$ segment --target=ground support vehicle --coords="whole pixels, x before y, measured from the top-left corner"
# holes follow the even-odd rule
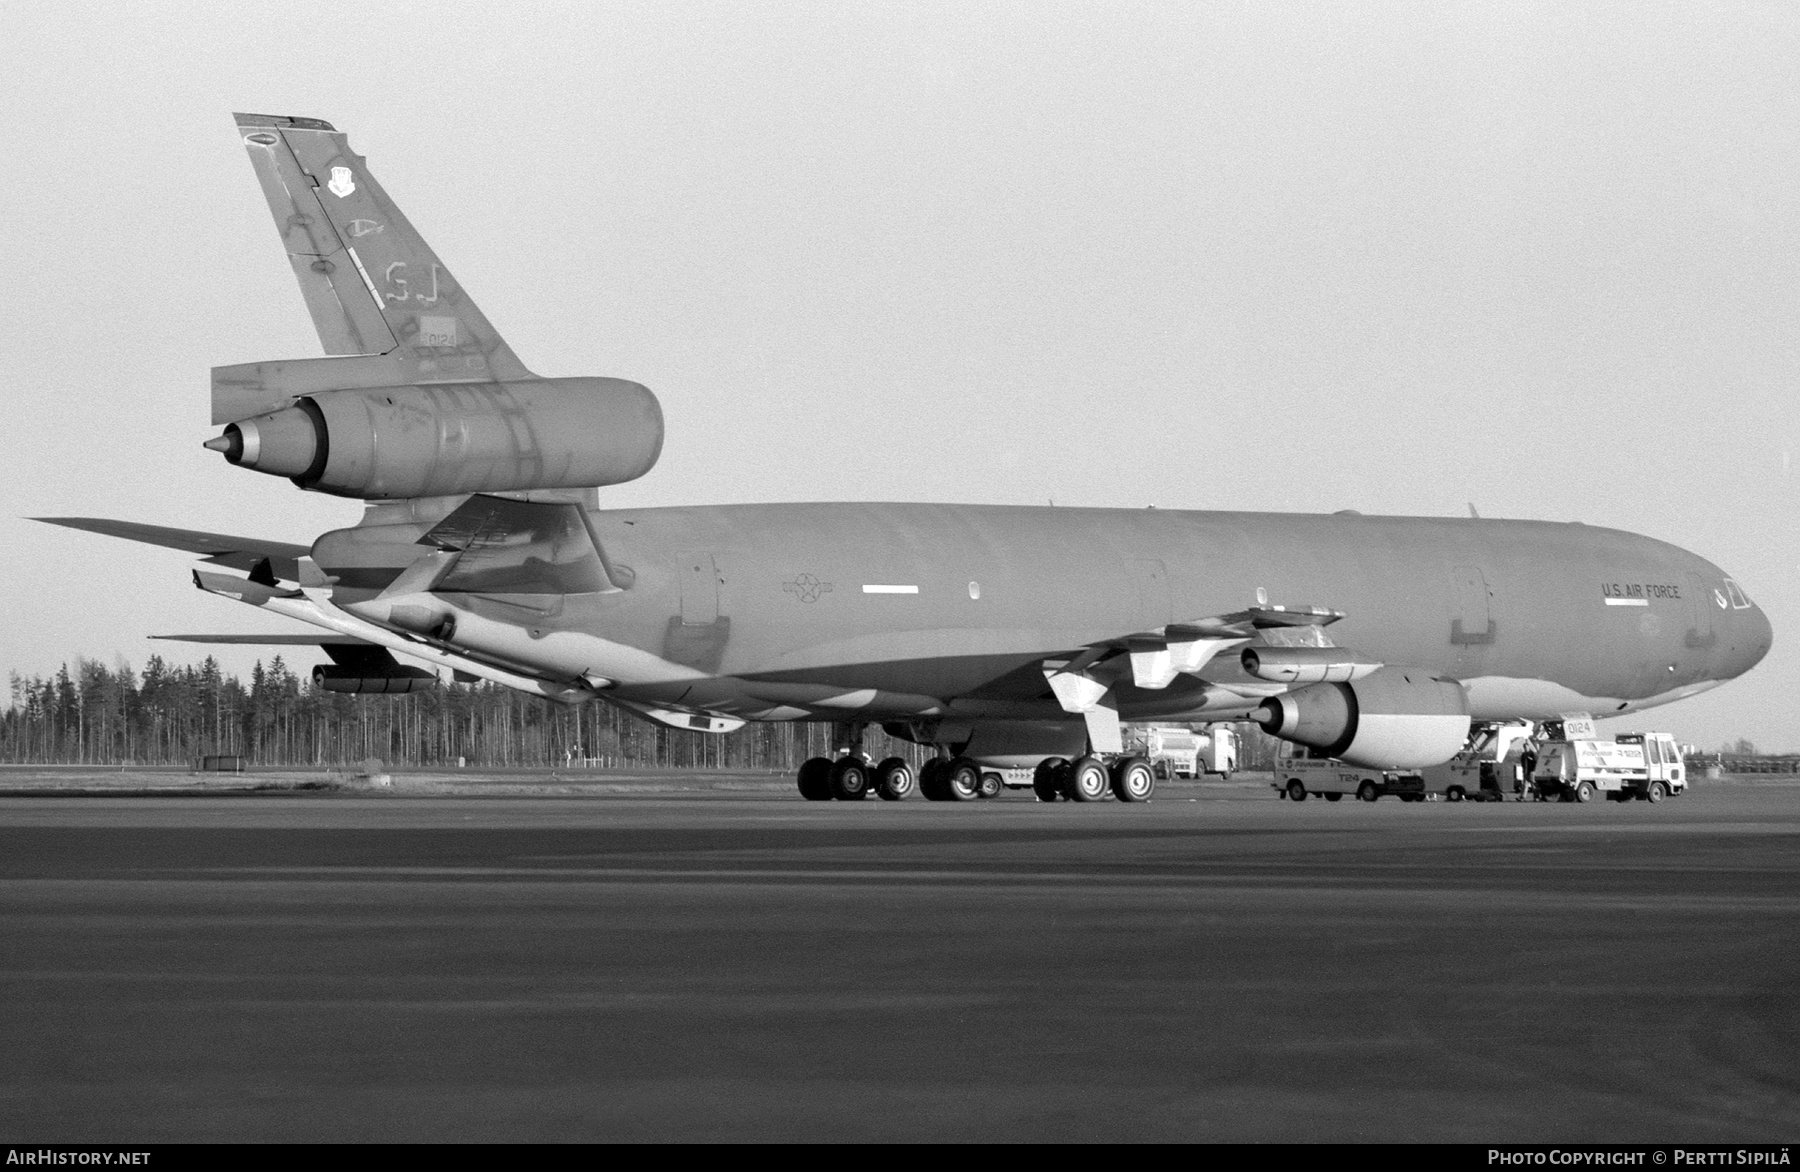
[[[1230,727],[1212,726],[1205,733],[1179,727],[1150,726],[1134,728],[1128,731],[1126,738],[1128,752],[1148,758],[1158,778],[1193,778],[1208,774],[1218,775],[1227,780],[1238,767],[1238,746],[1236,734]]]
[[[1609,740],[1587,738],[1549,741],[1541,745],[1529,782],[1537,798],[1588,803],[1599,793],[1618,801],[1641,800],[1657,802],[1686,790],[1686,766],[1673,736],[1666,733],[1631,733]]]
[[[1522,759],[1533,731],[1533,725],[1522,723],[1487,726],[1477,730],[1467,747],[1448,762],[1421,770],[1427,797],[1453,801],[1502,801],[1510,797],[1524,798],[1524,771]]]
[[[1316,795],[1335,802],[1348,794],[1369,802],[1391,794],[1403,801],[1424,801],[1425,785],[1422,776],[1415,772],[1384,771],[1356,766],[1323,756],[1315,756],[1313,749],[1298,750],[1277,760],[1273,785],[1278,796],[1293,801],[1303,801],[1309,796]]]

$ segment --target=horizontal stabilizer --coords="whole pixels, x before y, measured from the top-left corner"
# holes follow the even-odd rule
[[[206,562],[252,573],[254,578],[260,563],[268,563],[267,573],[275,580],[299,581],[298,561],[309,554],[310,546],[98,518],[68,517],[38,517],[33,520],[203,555]]]

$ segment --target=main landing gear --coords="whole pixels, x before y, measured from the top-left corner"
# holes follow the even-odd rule
[[[926,761],[916,774],[904,758],[892,757],[871,765],[862,745],[864,726],[847,722],[834,725],[834,756],[809,758],[797,771],[799,793],[809,801],[860,801],[873,793],[884,800],[897,801],[908,797],[915,787],[930,802],[993,800],[1005,791],[1003,776],[968,757],[941,755]],[[1121,802],[1144,802],[1152,799],[1158,779],[1149,760],[1136,756],[1109,758],[1089,754],[1075,759],[1049,758],[1036,767],[1031,788],[1039,801],[1099,802],[1111,795]]]
[[[909,796],[915,787],[915,776],[911,765],[903,758],[891,757],[872,765],[863,753],[862,740],[863,726],[845,723],[834,725],[837,756],[811,758],[802,764],[797,774],[798,788],[803,798],[813,801],[861,801],[873,793],[884,801],[899,801]]]
[[[1090,755],[1081,757],[1072,762],[1061,758],[1051,758],[1041,763],[1034,772],[1032,789],[1040,802],[1063,800],[1082,802],[1101,801],[1110,793],[1122,802],[1141,802],[1151,800],[1156,787],[1156,773],[1147,759],[1134,756],[1115,759],[1109,764],[1098,757]]]

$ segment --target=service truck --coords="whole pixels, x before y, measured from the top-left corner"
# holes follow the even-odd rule
[[[1273,786],[1278,797],[1293,801],[1303,801],[1310,795],[1322,796],[1329,801],[1337,801],[1347,794],[1353,794],[1361,800],[1372,802],[1383,796],[1394,795],[1405,801],[1423,801],[1425,793],[1424,779],[1418,772],[1383,771],[1352,765],[1326,756],[1320,751],[1301,746],[1285,745],[1276,763]]]
[[[1533,726],[1528,723],[1490,725],[1478,729],[1466,748],[1448,762],[1421,770],[1426,795],[1454,802],[1463,800],[1500,801],[1512,796],[1523,797],[1524,768],[1522,760],[1533,732]]]
[[[1126,735],[1128,751],[1149,758],[1158,776],[1165,779],[1172,777],[1191,778],[1207,774],[1218,775],[1227,780],[1238,767],[1238,744],[1236,734],[1230,727],[1212,726],[1205,733],[1178,727],[1149,726],[1129,728]]]
[[[1665,797],[1682,793],[1686,789],[1685,764],[1673,736],[1666,733],[1629,733],[1611,740],[1580,738],[1546,741],[1537,748],[1537,757],[1529,781],[1537,797],[1586,803],[1602,792],[1611,800],[1626,801],[1637,799],[1659,802]]]

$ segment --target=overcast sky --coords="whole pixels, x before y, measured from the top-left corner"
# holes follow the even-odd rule
[[[234,109],[322,117],[338,126],[529,365],[545,375],[615,375],[649,384],[665,407],[669,441],[652,474],[601,494],[604,505],[872,499],[1398,513],[1580,520],[1658,536],[1722,564],[1772,616],[1776,648],[1753,674],[1710,695],[1632,719],[1711,746],[1730,736],[1800,750],[1800,539],[1796,494],[1800,7],[1790,4],[818,4],[109,4],[0,0],[6,392],[0,670],[47,674],[80,655],[143,666],[152,632],[296,629],[190,587],[187,555],[31,524],[27,515],[89,514],[301,541],[357,519],[358,503],[312,496],[206,453],[210,366],[320,352],[230,116]]]

